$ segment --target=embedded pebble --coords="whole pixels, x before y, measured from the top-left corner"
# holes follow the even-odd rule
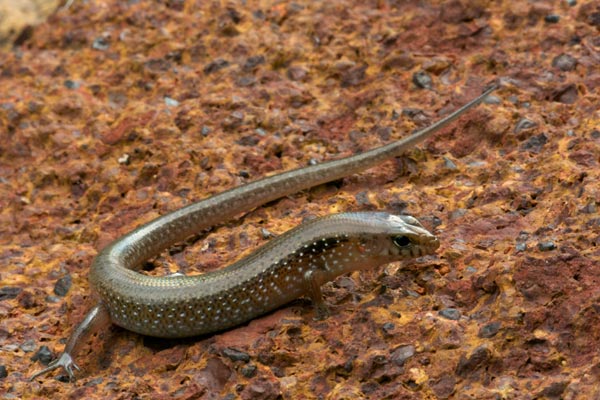
[[[204,125],[203,127],[202,125],[201,132],[202,136],[207,136],[211,131],[212,130],[208,127]]]
[[[286,74],[288,78],[294,81],[301,81],[306,79],[308,74],[308,71],[301,67],[293,66],[289,68],[288,69]]]
[[[582,213],[587,214],[594,214],[597,212],[597,208],[595,202],[590,202],[580,210]]]
[[[558,382],[554,382],[544,388],[538,395],[542,398],[557,399],[561,398],[569,383],[568,381],[560,381]]]
[[[23,290],[19,287],[18,287],[5,286],[0,288],[0,301],[9,299],[16,298],[19,293]]]
[[[247,71],[253,70],[256,67],[260,65],[265,63],[265,58],[262,54],[257,56],[252,56],[247,59],[242,68]]]
[[[457,168],[456,164],[450,159],[446,157],[443,157],[444,163],[444,167],[447,169],[452,170],[456,170]]]
[[[523,118],[519,120],[515,126],[514,131],[516,133],[520,133],[521,131],[533,128],[537,126],[537,123],[526,118]]]
[[[72,284],[72,279],[70,275],[66,275],[58,280],[55,285],[54,289],[54,293],[58,296],[64,297],[68,292]]]
[[[415,85],[420,88],[427,89],[431,89],[432,87],[432,80],[430,76],[424,71],[419,71],[412,75],[413,76],[412,80]]]
[[[250,361],[250,357],[247,353],[231,348],[225,348],[222,353],[233,361],[241,361],[246,362]]]
[[[576,58],[568,54],[562,53],[554,58],[552,61],[552,66],[561,70],[565,72],[574,70],[578,62]]]
[[[107,38],[103,37],[99,37],[94,40],[92,44],[92,48],[96,50],[103,51],[107,50],[109,48],[110,44]]]
[[[539,153],[544,145],[549,141],[545,134],[541,133],[541,134],[530,137],[521,147],[522,150],[526,150],[535,153]]]
[[[387,334],[391,334],[395,328],[395,326],[394,324],[390,322],[387,322],[382,325],[382,330]]]
[[[179,105],[180,104],[179,101],[176,100],[167,96],[165,96],[164,99],[165,105],[169,107],[175,107]]]
[[[461,316],[461,312],[459,310],[452,308],[445,308],[447,309],[439,310],[438,314],[443,317],[450,320],[459,320]]]
[[[538,243],[538,249],[541,251],[548,251],[555,250],[556,248],[556,246],[554,242],[552,241],[545,241]]]
[[[455,371],[457,375],[461,377],[466,378],[472,375],[477,370],[486,368],[488,363],[491,359],[492,355],[491,351],[484,345],[476,348],[471,354],[468,358],[463,355],[459,361]]]
[[[5,365],[0,365],[0,379],[7,377],[8,375],[7,369]]]
[[[47,346],[43,345],[38,350],[30,359],[32,360],[30,361],[37,361],[39,360],[43,365],[47,365],[51,362],[53,358],[53,354],[52,352]]]
[[[64,81],[64,85],[66,88],[74,90],[74,89],[78,89],[81,85],[81,83],[80,82],[68,79]]]
[[[218,71],[229,66],[230,63],[228,61],[221,58],[218,58],[205,66],[203,72],[207,75]]]
[[[241,374],[247,378],[251,378],[256,375],[257,369],[256,365],[252,364],[249,364],[245,366],[241,369]]]
[[[501,327],[501,323],[497,321],[486,324],[479,331],[478,336],[481,338],[490,338],[495,336],[499,331]]]
[[[22,350],[25,352],[30,352],[34,351],[36,347],[36,342],[32,339],[30,339],[26,341],[19,346],[21,350]]]
[[[490,94],[484,99],[484,103],[486,104],[497,105],[502,103],[502,99],[500,97],[496,95]]]
[[[408,359],[414,356],[416,350],[414,346],[410,345],[406,345],[398,348],[391,354],[391,360],[399,366],[403,366]]]

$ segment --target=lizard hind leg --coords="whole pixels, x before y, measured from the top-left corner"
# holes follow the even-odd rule
[[[62,368],[67,374],[70,381],[74,381],[75,377],[74,370],[81,370],[74,361],[74,357],[93,334],[101,330],[104,330],[111,326],[112,322],[107,308],[101,303],[97,303],[86,315],[84,319],[75,329],[70,336],[63,352],[58,358],[53,361],[44,369],[33,374],[29,380],[31,381],[38,377],[54,370]]]

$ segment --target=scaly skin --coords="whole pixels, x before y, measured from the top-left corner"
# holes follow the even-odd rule
[[[360,154],[267,177],[213,196],[162,216],[119,238],[100,252],[92,264],[89,281],[102,300],[73,332],[62,355],[45,369],[34,374],[32,378],[61,367],[74,380],[73,368],[78,369],[72,358],[90,333],[112,322],[129,330],[146,335],[169,338],[186,337],[223,330],[250,320],[303,295],[310,296],[321,314],[325,314],[320,285],[346,272],[372,267],[407,258],[430,254],[438,248],[438,240],[413,218],[382,213],[350,213],[333,215],[308,222],[273,240],[249,256],[223,269],[198,276],[184,276],[150,277],[135,271],[144,261],[194,233],[226,221],[238,214],[292,193],[362,171],[386,160],[400,155],[409,148],[424,140],[484,100],[497,86],[493,86],[481,95],[443,119],[408,137]]]

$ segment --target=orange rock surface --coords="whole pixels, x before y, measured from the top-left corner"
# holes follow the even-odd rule
[[[600,7],[594,2],[427,1],[339,1],[319,2],[163,0],[159,1],[77,0],[30,30],[0,56],[0,393],[2,398],[171,399],[587,399],[600,398],[600,215],[600,39]],[[141,223],[196,200],[268,174],[356,153],[407,135],[470,100],[494,79],[503,86],[485,103],[408,155],[360,174],[271,203],[170,250],[148,265],[157,275],[181,270],[191,274],[220,268],[266,242],[263,229],[280,234],[310,216],[353,210],[382,210],[414,214],[438,235],[442,244],[436,256],[343,277],[323,287],[333,315],[324,321],[315,321],[310,302],[301,300],[241,327],[211,336],[175,342],[146,338],[118,328],[78,356],[83,370],[74,384],[55,379],[57,373],[28,382],[27,378],[53,355],[62,350],[64,340],[94,302],[86,277],[96,251]]]

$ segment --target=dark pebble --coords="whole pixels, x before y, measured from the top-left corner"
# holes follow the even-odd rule
[[[424,114],[422,110],[414,108],[403,108],[401,112],[402,114],[414,120],[417,117],[423,116]]]
[[[8,375],[7,369],[5,365],[0,365],[0,379],[7,377]]]
[[[0,301],[15,298],[19,295],[18,294],[23,290],[19,287],[16,287],[6,286],[1,288],[0,289]]]
[[[521,118],[517,123],[514,129],[515,134],[516,133],[520,133],[521,131],[533,128],[537,126],[537,123],[533,121],[529,120],[525,118]]]
[[[99,37],[94,40],[92,44],[92,48],[100,51],[104,51],[108,49],[110,44],[107,38],[103,37]]]
[[[201,134],[204,136],[207,136],[211,131],[211,129],[210,128],[206,126],[202,126],[201,130]]]
[[[249,172],[245,170],[240,170],[242,171],[239,171],[238,175],[243,178],[249,178],[250,176]]]
[[[472,375],[476,371],[483,368],[487,367],[487,365],[492,356],[491,351],[485,346],[481,346],[473,350],[472,354],[467,358],[463,355],[459,361],[456,370],[456,374],[462,378],[466,378]]]
[[[478,334],[479,338],[490,338],[495,336],[499,331],[501,327],[501,323],[496,321],[497,322],[492,322],[485,325],[481,328]]]
[[[452,308],[445,308],[447,309],[439,310],[438,314],[443,317],[450,320],[459,320],[461,316],[461,312],[459,310]]]
[[[31,292],[27,291],[22,291],[21,293],[17,298],[19,305],[25,309],[30,309],[37,305],[37,297],[32,294]]]
[[[522,243],[517,243],[516,247],[516,251],[519,252],[525,252],[527,249],[527,244],[524,242],[520,242]]]
[[[260,65],[265,63],[265,57],[261,55],[257,56],[252,56],[247,59],[243,66],[243,69],[247,71],[251,70]]]
[[[203,70],[206,75],[210,74],[218,71],[229,66],[229,62],[228,61],[221,58],[218,58],[205,66],[204,70]]]
[[[573,7],[573,6],[577,5],[577,1],[575,0],[566,0],[566,2],[569,6]]]
[[[442,219],[436,216],[432,216],[430,220],[427,216],[425,216],[421,218],[428,221],[429,221],[430,224],[435,228],[439,226],[443,223]]]
[[[591,133],[591,137],[595,139],[599,139],[600,137],[600,130],[593,130]]]
[[[593,26],[600,27],[600,12],[592,12],[588,17],[587,19],[589,24]]]
[[[249,364],[245,366],[241,369],[241,374],[247,378],[251,378],[256,375],[257,369],[256,365],[252,364]]]
[[[68,79],[70,80],[65,80],[64,85],[66,88],[71,89],[78,89],[81,85],[79,82],[75,81]]]
[[[382,329],[386,334],[390,334],[395,328],[395,326],[394,324],[390,322],[387,322],[382,325]]]
[[[36,353],[29,359],[34,362],[39,360],[43,365],[48,365],[52,360],[54,356],[52,352],[46,345],[40,347]]]
[[[534,136],[531,137],[523,144],[522,149],[523,150],[531,151],[533,153],[538,153],[544,145],[548,142],[548,138],[544,135],[546,134],[541,133],[541,134]]]
[[[548,23],[558,23],[560,20],[560,16],[555,14],[552,14],[545,16],[544,20]]]
[[[229,358],[233,361],[241,361],[246,362],[250,361],[250,357],[247,353],[231,348],[227,348],[223,350],[223,355],[224,355]]]
[[[251,147],[256,145],[259,143],[260,139],[254,135],[247,135],[249,136],[244,136],[237,140],[236,143],[242,146],[247,146]]]
[[[552,66],[566,72],[575,69],[577,63],[577,59],[570,55],[562,53],[554,58],[552,61]]]
[[[430,380],[429,385],[434,394],[436,399],[449,399],[456,391],[456,386],[457,382],[455,377],[451,374],[447,373],[446,374],[442,374],[439,378]]]
[[[539,395],[544,398],[556,399],[561,398],[569,383],[568,381],[563,381],[559,382],[554,382],[549,385],[542,390]]]
[[[356,203],[360,206],[364,207],[367,206],[373,206],[366,191],[358,192],[355,196]]]
[[[524,241],[528,239],[529,239],[529,233],[525,231],[520,231],[517,237],[517,240],[520,241]]]
[[[541,251],[551,251],[556,249],[556,246],[554,242],[552,241],[546,241],[538,243],[538,249]]]
[[[55,285],[54,289],[54,293],[58,296],[64,297],[68,292],[72,284],[72,279],[70,275],[66,275],[58,280]]]
[[[93,387],[102,384],[102,383],[104,380],[103,378],[99,377],[86,382],[85,385],[87,387]]]
[[[415,352],[415,347],[411,345],[406,345],[398,348],[391,354],[391,360],[399,366],[403,366],[406,361],[410,358],[414,356]]]
[[[430,76],[426,72],[422,71],[419,71],[414,74],[413,75],[412,80],[415,85],[420,88],[427,89],[431,89],[432,87],[432,80]]]

